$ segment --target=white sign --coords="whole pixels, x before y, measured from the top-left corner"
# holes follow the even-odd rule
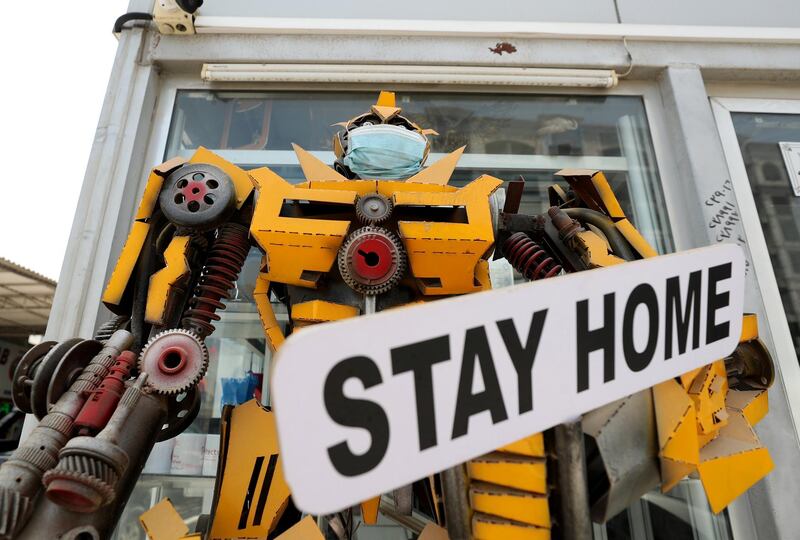
[[[731,244],[715,246],[506,288],[382,312],[374,315],[308,328],[289,338],[277,353],[272,388],[284,472],[296,505],[310,514],[330,514],[574,418],[590,410],[729,355],[740,337],[744,280],[744,258],[740,248]]]

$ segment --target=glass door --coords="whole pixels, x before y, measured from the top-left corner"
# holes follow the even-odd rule
[[[800,285],[797,276],[800,260],[800,195],[800,100],[776,100],[729,98],[712,98],[711,102],[731,177],[730,184],[735,194],[763,306],[765,325],[761,325],[761,334],[771,345],[784,386],[796,435],[800,418],[800,365],[797,358],[800,353]]]

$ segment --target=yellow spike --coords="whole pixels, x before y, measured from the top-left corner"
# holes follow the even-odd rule
[[[394,92],[386,91],[381,91],[379,95],[378,99],[375,105],[382,107],[396,107],[396,100]]]
[[[346,181],[346,178],[324,163],[312,154],[302,148],[298,145],[292,144],[294,150],[298,158],[300,165],[307,180],[312,181]]]
[[[447,185],[458,162],[465,148],[463,145],[462,147],[450,153],[432,165],[406,180],[408,182]]]
[[[372,105],[371,109],[373,113],[380,117],[383,122],[386,122],[398,114],[402,110],[397,107],[387,107],[376,105]]]

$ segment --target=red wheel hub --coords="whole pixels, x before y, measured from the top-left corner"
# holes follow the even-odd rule
[[[339,268],[344,281],[352,288],[358,292],[370,295],[380,294],[389,290],[399,282],[405,270],[406,258],[403,246],[396,234],[384,228],[375,226],[367,226],[354,231],[340,249],[338,257]]]
[[[181,191],[184,196],[186,202],[196,201],[201,203],[207,192],[207,185],[202,181],[191,180]]]
[[[381,237],[367,237],[354,242],[351,248],[353,269],[357,276],[370,281],[383,279],[392,271],[395,266],[394,262],[396,255],[396,248],[388,239]]]

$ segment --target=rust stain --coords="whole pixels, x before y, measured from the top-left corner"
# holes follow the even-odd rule
[[[501,55],[505,53],[511,54],[517,51],[517,48],[512,44],[508,42],[498,42],[495,47],[489,47],[490,51],[495,54]]]

